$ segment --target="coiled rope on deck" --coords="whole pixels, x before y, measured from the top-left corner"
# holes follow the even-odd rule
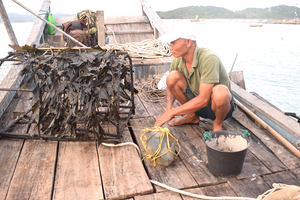
[[[158,83],[161,79],[163,75],[163,74],[161,75],[156,75],[152,80],[145,82],[142,86],[138,88],[139,92],[139,95],[144,101],[149,102],[155,103],[156,102],[163,102],[165,101],[166,91],[165,89],[158,89],[157,84],[158,86]]]
[[[114,31],[111,28],[107,27],[105,27],[113,33],[115,44],[112,44],[106,45],[106,49],[107,48],[111,50],[119,50],[128,52],[129,55],[133,58],[158,58],[166,56],[171,56],[171,51],[170,53],[169,45],[160,41],[156,39],[150,39],[144,40],[140,42],[133,42],[122,44],[118,43],[116,39]]]

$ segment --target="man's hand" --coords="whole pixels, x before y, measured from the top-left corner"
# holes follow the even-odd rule
[[[164,109],[163,114],[164,114],[169,111],[173,109],[173,106],[168,106]]]
[[[165,112],[165,113],[158,118],[157,118],[155,123],[154,126],[159,126],[159,127],[163,125],[165,123],[169,121],[173,118],[173,115],[171,115],[171,112]]]

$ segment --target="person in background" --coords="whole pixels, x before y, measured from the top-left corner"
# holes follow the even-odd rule
[[[211,50],[204,48],[199,48],[196,43],[196,34],[193,34],[193,29],[187,27],[177,26],[176,29],[170,31],[158,39],[161,41],[170,44],[170,50],[174,57],[170,67],[166,82],[167,87],[166,92],[166,106],[162,115],[156,119],[154,126],[160,126],[169,121],[169,126],[176,126],[189,123],[199,123],[200,120],[199,116],[213,120],[213,131],[222,130],[223,121],[232,115],[234,108],[234,101],[230,89],[230,81],[227,73],[219,57]],[[177,107],[172,106],[176,98],[181,104],[181,105]],[[174,118],[175,116],[179,116],[184,114],[184,116]]]

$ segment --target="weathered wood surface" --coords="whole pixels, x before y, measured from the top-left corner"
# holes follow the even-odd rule
[[[104,19],[104,11],[97,11],[96,14],[97,25],[98,45],[100,46],[104,46],[105,44],[105,36]]]
[[[284,135],[287,131],[286,135],[291,135],[292,140],[298,141],[300,144],[300,134],[299,130],[300,128],[300,124],[298,123],[294,120],[287,116],[282,112],[267,103],[256,97],[250,93],[241,88],[237,85],[235,83],[231,82],[231,86],[233,93],[236,97],[238,100],[239,98],[241,102],[244,102],[245,106],[255,113],[271,127],[276,131],[280,133],[283,132]]]
[[[229,185],[228,183],[223,183],[225,184],[220,184],[212,186],[203,187],[192,189],[184,190],[186,191],[195,194],[203,195],[213,197],[223,196],[232,197],[236,197],[236,195],[235,193]],[[193,200],[196,198],[187,196],[182,195],[183,200]]]
[[[282,163],[290,169],[299,168],[300,166],[300,159],[298,158],[280,143],[269,133],[259,128],[255,125],[253,121],[252,121],[247,117],[245,113],[244,113],[239,109],[237,109],[233,114],[233,118],[235,119],[245,127],[256,135],[260,140],[263,143],[273,152]]]
[[[261,129],[238,108],[234,113],[233,117],[226,120],[223,127],[227,130],[238,129],[247,129],[251,135],[251,144],[247,153],[241,174],[235,177],[217,177],[213,176],[207,166],[208,159],[206,153],[206,146],[202,138],[204,132],[212,129],[211,121],[203,118],[199,124],[189,124],[171,128],[167,123],[163,127],[168,127],[173,135],[178,139],[181,146],[181,152],[169,167],[155,166],[149,159],[142,162],[134,146],[110,147],[102,145],[98,146],[93,142],[48,142],[36,140],[25,140],[24,145],[22,140],[8,140],[0,139],[0,172],[5,175],[0,177],[0,199],[18,199],[19,197],[45,199],[145,199],[191,199],[193,198],[171,192],[159,186],[150,184],[150,180],[154,180],[175,188],[199,194],[213,196],[225,196],[256,197],[271,188],[273,183],[280,183],[300,185],[300,160],[292,154],[265,131]],[[135,95],[136,114],[130,120],[122,135],[122,142],[133,142],[137,143],[143,155],[145,151],[140,140],[140,129],[152,127],[156,118],[162,114],[166,102],[151,103],[141,99],[139,95]],[[15,109],[23,112],[16,103],[21,102],[22,94],[10,104],[11,113]],[[13,128],[12,131],[24,132],[26,128],[25,124]],[[1,122],[2,126],[9,121],[2,118]],[[111,127],[105,127],[111,131],[115,130]],[[3,117],[12,117],[6,113]],[[179,106],[177,100],[174,106]]]
[[[155,166],[148,160],[141,161],[134,146],[113,147],[99,146],[92,142],[51,142],[26,140],[22,149],[23,139],[18,142],[11,140],[0,140],[0,155],[1,161],[5,163],[5,168],[1,164],[0,169],[6,176],[1,177],[0,192],[2,199],[17,199],[21,196],[31,198],[40,197],[41,192],[46,199],[126,199],[130,198],[139,199],[193,199],[190,197],[174,193],[155,185],[151,185],[150,180],[154,180],[176,188],[199,194],[213,196],[227,196],[256,197],[271,188],[273,183],[282,183],[300,185],[299,180],[300,168],[298,164],[299,160],[290,155],[286,158],[288,150],[282,154],[278,153],[278,149],[284,151],[274,138],[268,136],[268,143],[261,141],[265,139],[259,134],[268,134],[256,126],[251,120],[245,123],[246,128],[235,119],[244,115],[242,111],[236,110],[234,116],[224,122],[224,128],[228,130],[235,129],[248,129],[252,135],[252,143],[249,147],[241,174],[235,177],[216,177],[212,175],[207,167],[206,146],[201,137],[206,130],[211,130],[212,126],[204,121],[198,124],[191,124],[175,127],[171,127],[166,124],[164,126],[169,128],[172,134],[180,141],[181,151],[177,159],[169,167]],[[161,115],[165,106],[165,102],[155,103],[147,102],[141,99],[136,94],[135,98],[137,113],[130,120],[129,128],[125,129],[122,136],[122,142],[136,141],[143,153],[145,153],[140,140],[140,129],[152,127],[157,117]],[[19,128],[20,132],[25,128]]]
[[[276,172],[288,169],[287,168],[269,149],[269,148],[262,143],[257,137],[257,136],[250,132],[251,136],[251,144],[248,150],[264,164],[270,171],[275,172]],[[232,118],[228,118],[230,119],[225,120],[223,126],[228,130],[241,129],[245,128]],[[237,112],[241,112],[238,110],[234,111]]]
[[[77,143],[71,142],[60,142],[59,146],[55,179],[53,199],[62,200],[68,199],[72,200],[89,199],[96,199],[100,200],[104,198],[100,176],[98,160],[97,156],[96,143],[94,142],[81,142]]]
[[[36,18],[36,19],[31,32],[26,42],[27,45],[39,44],[43,33],[44,28],[46,24],[46,23],[41,20],[38,18]],[[44,1],[40,10],[39,16],[44,19],[45,19],[49,16],[48,15],[50,9],[50,6],[51,2],[49,1]]]
[[[228,182],[230,186],[238,196],[243,197],[250,197],[255,198],[262,194],[271,188],[260,176],[254,176],[254,177],[246,179],[237,180],[233,179],[229,180]]]
[[[151,193],[154,191],[151,185],[148,177],[144,169],[139,156],[135,147],[131,145],[118,147],[109,147],[100,145],[98,149],[100,167],[103,184],[104,191],[106,199],[117,199],[133,197],[133,196]],[[122,142],[131,142],[132,140],[129,131],[123,132]]]
[[[54,178],[55,170],[56,156],[57,146],[57,142],[33,141],[27,140],[25,142],[12,179],[10,185],[7,195],[6,199],[12,200],[19,199],[51,199],[53,182]]]
[[[10,185],[11,180],[13,176],[15,170],[16,164],[18,161],[21,149],[22,149],[23,144],[23,140],[2,140],[0,139],[0,175],[1,173],[0,180],[0,200],[5,199],[6,196]]]
[[[161,192],[159,193],[155,193],[141,196],[137,196],[136,195],[135,200],[182,200],[181,195],[177,193],[171,192]]]
[[[281,183],[289,185],[295,185],[300,186],[300,179],[296,175],[289,171],[283,171],[285,172],[274,173],[276,174],[271,174],[263,176],[263,179],[267,182],[270,187],[272,187],[273,183]],[[298,175],[299,177],[299,174]]]
[[[151,180],[157,181],[176,188],[181,189],[188,187],[193,187],[197,186],[197,184],[192,176],[189,171],[185,167],[183,162],[179,159],[174,160],[172,164],[168,167],[159,166],[159,165],[154,166],[153,162],[147,159],[143,161],[145,165]],[[130,120],[130,124],[134,132],[137,141],[143,155],[145,154],[145,149],[144,149],[140,139],[140,130],[144,128],[148,128],[153,126],[155,118],[151,117],[146,118],[136,119]],[[165,190],[165,189],[155,186],[157,191]]]

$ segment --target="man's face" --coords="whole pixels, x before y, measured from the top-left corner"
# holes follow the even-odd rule
[[[171,42],[169,47],[172,54],[175,58],[182,56],[184,56],[188,51],[188,41],[186,39],[180,38],[176,40]]]

